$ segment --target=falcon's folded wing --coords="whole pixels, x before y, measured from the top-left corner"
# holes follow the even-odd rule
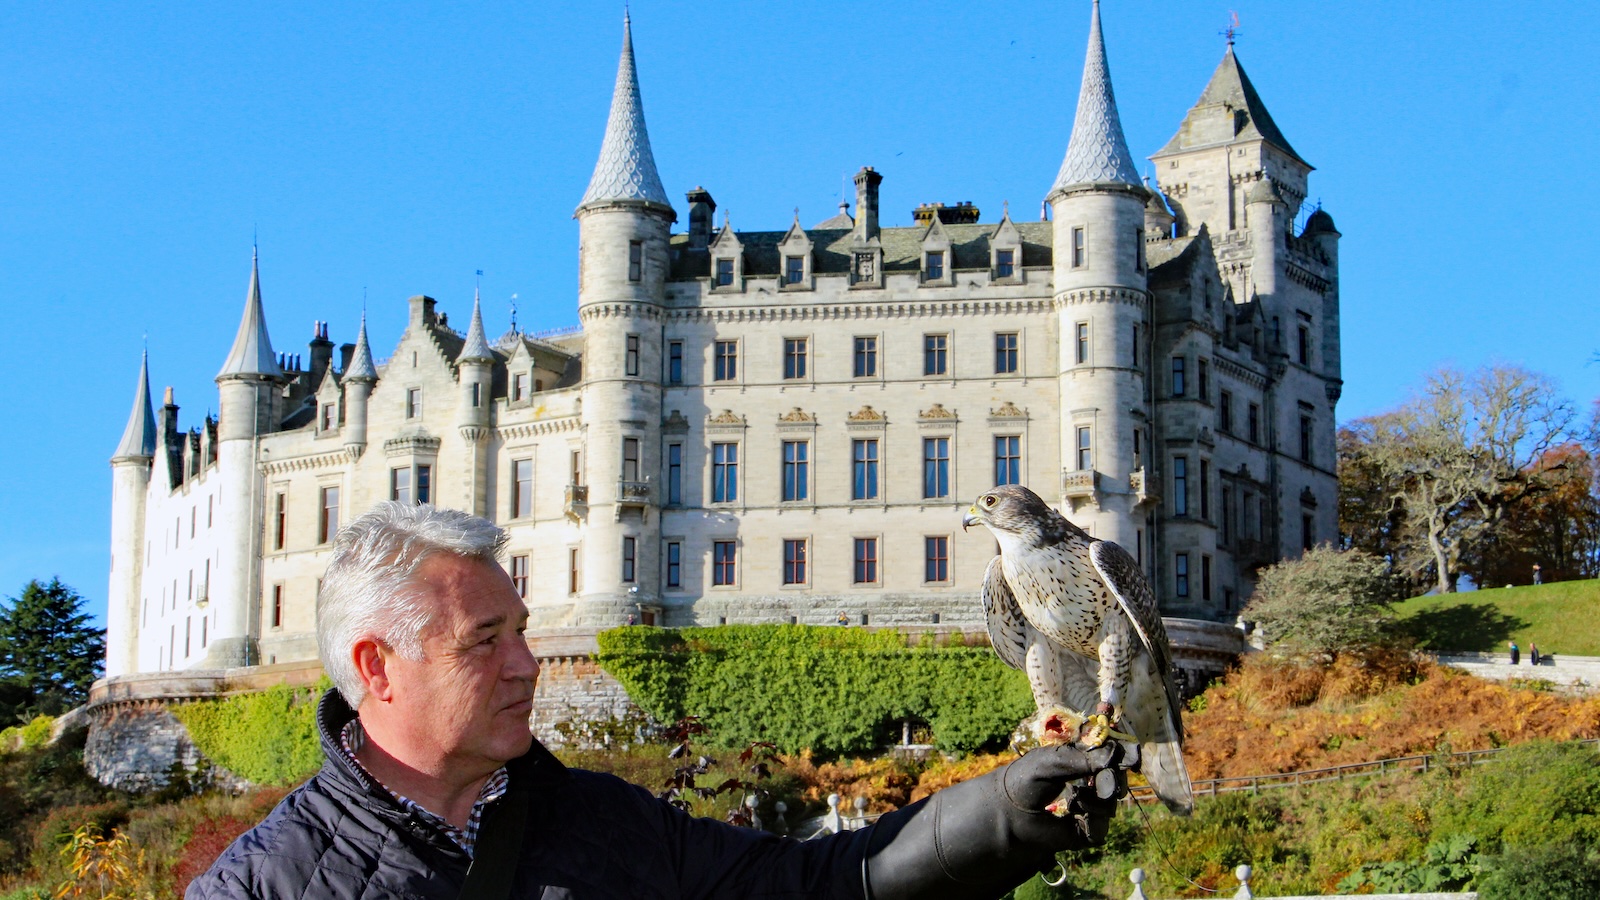
[[[1001,557],[996,556],[989,563],[982,583],[981,596],[986,616],[986,626],[994,649],[1005,663],[1015,669],[1025,670],[1027,649],[1027,624],[1005,579]]]

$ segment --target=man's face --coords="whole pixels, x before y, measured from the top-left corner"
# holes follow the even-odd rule
[[[425,659],[413,662],[385,650],[387,672],[394,692],[394,709],[408,744],[458,773],[487,774],[526,752],[532,743],[529,722],[533,694],[539,668],[523,637],[528,615],[508,576],[497,564],[443,553],[427,558],[417,570],[417,583],[433,600],[433,619],[421,636]]]

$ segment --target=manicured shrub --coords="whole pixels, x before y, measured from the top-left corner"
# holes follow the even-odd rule
[[[177,705],[171,708],[173,715],[184,724],[196,746],[211,762],[258,785],[288,785],[314,774],[324,760],[315,721],[316,701],[329,685],[325,679],[314,689],[296,689],[282,684],[257,693]]]

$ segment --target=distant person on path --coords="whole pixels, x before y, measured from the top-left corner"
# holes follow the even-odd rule
[[[1541,659],[1541,655],[1536,643],[1530,642],[1529,650],[1530,654],[1530,665],[1535,666],[1540,665]]]
[[[688,900],[803,900],[991,900],[1053,863],[1055,853],[1102,844],[1139,747],[1114,741],[1087,753],[1067,744],[1042,747],[1001,768],[888,814],[864,828],[802,842],[689,814],[612,775],[569,769],[531,736],[530,716],[539,666],[524,637],[529,611],[499,560],[507,533],[484,519],[431,506],[384,502],[340,531],[316,606],[320,656],[335,687],[323,694],[315,716],[326,761],[320,773],[285,797],[262,823],[239,837],[187,891],[188,900],[459,900],[661,898]],[[1066,790],[1064,817],[1046,811]],[[1084,779],[1105,783],[1101,791],[1079,784]]]
[[[1520,660],[1520,650],[1517,644],[1514,641],[1509,643],[1510,659],[1510,664],[1514,666],[1519,664]]]
[[[1542,570],[1540,564],[1536,563],[1532,565],[1532,583],[1535,585],[1543,585],[1543,579]]]
[[[837,625],[842,626],[847,626],[849,622],[846,612],[840,611],[837,616],[836,621]]]

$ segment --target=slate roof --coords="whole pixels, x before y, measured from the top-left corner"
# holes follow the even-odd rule
[[[1310,164],[1297,154],[1277,126],[1239,62],[1231,43],[1199,99],[1191,108],[1177,132],[1153,158],[1218,144],[1260,139],[1278,148],[1309,168]],[[1244,112],[1243,119],[1236,124],[1233,137],[1224,142],[1204,142],[1193,139],[1192,120],[1211,111],[1207,108],[1218,106]]]
[[[481,312],[480,297],[475,293],[473,314],[462,350],[456,358],[457,362],[468,360],[484,360],[493,362],[495,357],[486,339]]]
[[[1100,183],[1120,183],[1138,186],[1142,184],[1122,130],[1109,74],[1100,22],[1099,2],[1093,4],[1090,32],[1075,120],[1067,151],[1052,189],[1060,190],[1074,185]]]
[[[342,380],[357,379],[375,381],[378,376],[373,360],[367,335],[365,313],[363,312],[358,338],[350,361],[342,375]]]
[[[112,459],[137,458],[153,458],[156,445],[156,428],[148,377],[148,350],[143,355],[133,407],[124,433]]]
[[[999,227],[998,223],[947,224],[942,227],[952,243],[952,269],[985,270],[990,267],[990,238]],[[850,270],[853,230],[846,228],[814,228],[805,232],[813,244],[813,273],[818,274],[847,274]],[[927,232],[927,226],[882,228],[879,235],[883,250],[884,269],[888,272],[920,271],[922,238]],[[780,274],[781,262],[778,246],[790,232],[786,231],[737,232],[743,248],[744,274],[750,277],[772,277]],[[1052,224],[1048,222],[1014,223],[1022,240],[1020,265],[1024,267],[1051,265]],[[687,234],[673,234],[672,239],[672,278],[676,280],[710,276],[710,252],[689,250]]]
[[[218,374],[217,379],[241,376],[263,376],[275,378],[283,378],[283,372],[277,361],[267,330],[260,292],[258,257],[253,251],[251,277],[243,316],[234,342],[222,369]]]
[[[623,43],[617,78],[606,130],[597,164],[590,183],[580,205],[613,200],[634,200],[652,202],[671,208],[656,169],[646,127],[631,38],[631,21],[625,12]]]

